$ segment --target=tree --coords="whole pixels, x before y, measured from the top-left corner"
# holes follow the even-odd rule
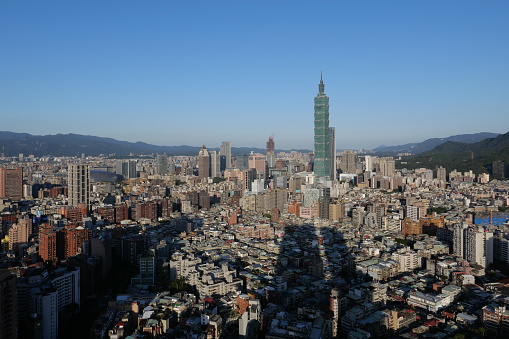
[[[436,214],[441,214],[447,212],[448,210],[447,208],[443,206],[438,206],[440,207],[431,207],[427,209],[427,214],[430,215],[434,212],[438,213]]]
[[[189,286],[183,277],[180,277],[173,281],[168,284],[168,287],[171,293],[175,293],[181,291],[186,290]]]
[[[479,330],[479,332],[483,338],[484,337],[486,336],[486,329],[484,327],[480,327]]]

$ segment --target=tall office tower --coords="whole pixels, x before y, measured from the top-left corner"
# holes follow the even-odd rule
[[[271,135],[268,140],[266,144],[266,153],[267,167],[270,168],[274,168],[276,163],[275,158],[275,150],[274,135]]]
[[[158,154],[157,157],[156,164],[156,168],[157,174],[167,174],[168,172],[168,158],[166,154]]]
[[[225,158],[225,165],[224,163],[225,168],[221,168],[222,172],[225,169],[230,169],[232,164],[231,159],[231,142],[227,141],[223,141],[221,146],[220,149],[220,156],[224,156]]]
[[[352,173],[350,174],[356,173],[356,167],[357,157],[354,151],[348,150],[347,150],[342,153],[342,157],[341,168],[344,174],[345,173]]]
[[[379,159],[379,174],[382,176],[393,176],[395,173],[395,162],[393,158],[394,157],[383,157]]]
[[[330,153],[329,130],[329,97],[325,95],[323,81],[321,76],[318,95],[314,99],[314,172],[317,177],[327,177],[331,175],[330,163],[331,157]]]
[[[198,157],[198,176],[201,178],[208,178],[210,175],[210,156],[208,151],[206,147],[203,145],[199,152]]]
[[[86,204],[88,207],[90,204],[90,170],[89,165],[83,164],[68,164],[68,191],[69,205],[76,207],[81,203]]]
[[[437,179],[440,181],[446,182],[446,169],[441,166],[438,168],[437,169]]]
[[[11,169],[7,168],[0,167],[0,197],[7,198],[14,200],[21,200],[23,196],[23,168],[21,167]]]
[[[330,152],[330,156],[331,162],[330,166],[331,170],[331,178],[334,180],[336,177],[337,170],[336,169],[336,132],[335,127],[329,127],[329,134]]]
[[[116,174],[122,175],[125,179],[130,179],[135,178],[137,177],[136,162],[137,161],[129,160],[128,161],[122,160],[117,160],[116,165]]]
[[[210,151],[210,167],[211,177],[214,178],[218,177],[222,177],[221,172],[221,159],[220,152],[214,151]]]

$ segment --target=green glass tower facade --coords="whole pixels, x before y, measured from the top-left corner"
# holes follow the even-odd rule
[[[325,95],[323,81],[321,76],[319,87],[319,93],[314,99],[314,172],[317,177],[329,177],[331,174],[331,169],[330,167],[331,161],[329,131],[329,97]]]

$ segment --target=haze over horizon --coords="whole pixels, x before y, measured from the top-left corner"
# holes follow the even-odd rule
[[[1,130],[41,135],[71,133],[106,137],[133,142],[140,141],[157,145],[205,145],[210,148],[219,147],[223,139],[231,141],[233,147],[264,147],[269,135],[275,134],[276,149],[313,149],[313,102],[322,70],[326,93],[330,98],[330,125],[337,128],[337,149],[374,148],[381,145],[396,145],[461,134],[485,132],[505,133],[509,122],[509,46],[503,43],[509,32],[509,3],[502,1],[351,2],[345,1],[216,1],[167,2],[117,1],[37,1],[9,2],[0,3],[0,94]]]

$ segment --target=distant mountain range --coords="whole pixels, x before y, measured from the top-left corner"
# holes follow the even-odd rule
[[[387,146],[383,145],[373,149],[373,152],[378,153],[382,153],[388,155],[394,155],[400,153],[406,153],[417,154],[429,151],[435,147],[450,141],[452,142],[467,143],[475,143],[488,138],[494,138],[498,136],[498,133],[482,132],[481,133],[469,134],[456,135],[444,138],[431,138],[419,143],[410,143],[402,145],[394,146]]]
[[[417,154],[406,158],[397,166],[411,168],[423,167],[432,168],[442,166],[450,170],[455,169],[463,171],[472,169],[477,173],[489,170],[492,160],[505,160],[509,162],[509,133],[501,135],[494,133],[482,133],[458,135],[445,138],[429,139],[423,142],[396,146],[380,146],[374,150],[377,155],[391,155],[404,152],[409,152]],[[47,155],[58,156],[79,156],[83,153],[88,156],[109,155],[114,154],[119,157],[126,157],[130,155],[150,155],[156,153],[165,153],[169,155],[197,155],[200,147],[183,145],[179,146],[160,146],[139,142],[120,141],[110,138],[72,134],[62,134],[39,136],[26,133],[4,132],[0,131],[0,152],[7,156],[16,156],[21,153],[25,155],[43,156]],[[265,149],[245,147],[232,147],[232,155],[248,154],[252,151],[261,153],[265,153]],[[304,149],[295,149],[295,151],[306,152],[312,151]],[[210,148],[210,150],[218,150],[218,148]],[[290,150],[275,150],[279,151],[292,151]]]
[[[58,156],[79,156],[83,153],[88,156],[97,156],[101,154],[107,155],[114,154],[118,156],[127,156],[131,154],[138,155],[147,155],[157,153],[165,153],[169,155],[197,155],[201,146],[189,146],[185,145],[177,146],[160,146],[139,142],[134,143],[125,141],[121,141],[111,138],[73,134],[62,134],[38,136],[25,133],[18,133],[6,131],[0,131],[0,152],[9,157],[16,156],[21,153],[25,155],[43,156],[47,155]],[[232,147],[232,154],[248,154],[252,151],[256,152],[265,153],[265,149],[244,147]],[[295,151],[310,152],[309,150],[297,150]],[[209,148],[209,150],[220,150],[217,148]]]
[[[433,169],[439,166],[443,166],[449,171],[455,169],[462,172],[472,170],[478,174],[484,172],[491,173],[491,166],[494,161],[503,160],[509,163],[509,132],[492,138],[487,138],[475,143],[469,143],[449,141],[435,147],[432,150],[404,158],[398,167],[405,167],[411,169],[421,167]]]

